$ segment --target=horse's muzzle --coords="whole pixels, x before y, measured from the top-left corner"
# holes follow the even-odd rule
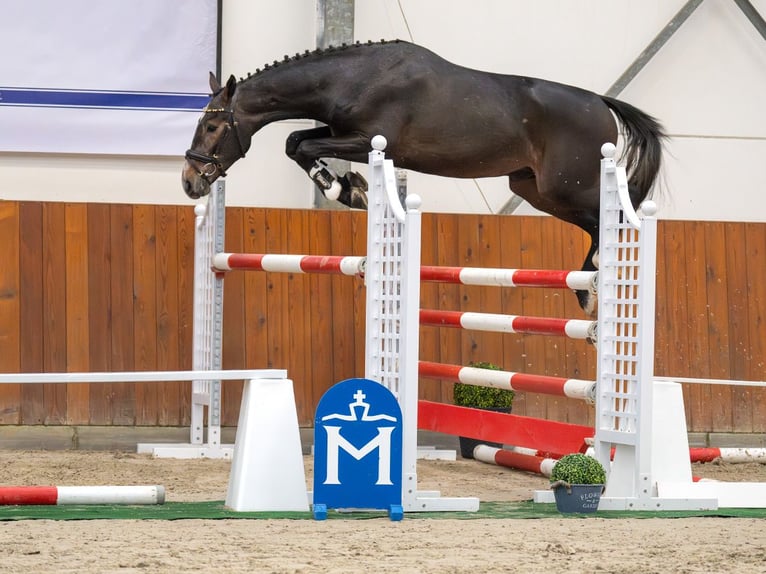
[[[201,175],[196,169],[187,162],[186,162],[182,171],[182,188],[188,197],[195,200],[208,195],[210,191],[210,185],[207,179]]]

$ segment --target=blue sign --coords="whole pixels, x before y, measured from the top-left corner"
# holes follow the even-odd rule
[[[328,389],[318,404],[315,418],[313,507],[315,519],[325,519],[327,508],[358,509],[387,509],[392,520],[402,520],[402,413],[396,398],[385,386],[368,379],[358,378],[343,381]]]

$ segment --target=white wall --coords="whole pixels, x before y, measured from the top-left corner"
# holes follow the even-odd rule
[[[624,92],[619,96],[661,119],[672,137],[666,152],[661,218],[766,221],[766,171],[761,168],[766,152],[766,114],[762,113],[766,84],[766,44],[732,1],[706,0]],[[533,3],[525,0],[377,0],[356,3],[355,35],[359,41],[400,38],[423,44],[456,63],[491,71],[543,77],[604,93],[682,6],[686,0],[542,0]],[[181,149],[177,158],[157,158],[0,154],[1,197],[46,200],[170,203],[189,204],[179,185]],[[223,73],[241,76],[270,61],[315,46],[315,5],[307,0],[224,0]],[[270,125],[256,136],[249,154],[231,169],[227,182],[229,204],[308,208],[311,204],[313,189],[301,170],[283,155],[284,140],[291,131],[313,125],[305,120]],[[410,188],[423,196],[426,211],[488,212],[498,210],[510,197],[505,178],[482,180],[449,180],[411,173]],[[766,0],[752,0],[754,6],[766,17]],[[531,213],[527,206],[518,213]]]

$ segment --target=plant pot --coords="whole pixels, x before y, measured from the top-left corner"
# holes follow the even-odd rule
[[[552,486],[554,493],[557,509],[562,513],[594,513],[597,511],[601,495],[604,488],[603,484],[569,484],[561,482]]]
[[[484,440],[467,437],[459,436],[460,453],[462,458],[467,459],[473,459],[473,453],[474,449],[477,445],[482,444],[498,448],[502,448],[504,444],[493,442],[489,442]],[[502,408],[485,408],[480,410],[507,413],[511,413],[511,407],[504,407]]]

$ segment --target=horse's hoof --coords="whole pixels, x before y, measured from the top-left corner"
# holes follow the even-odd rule
[[[357,188],[353,188],[351,192],[351,203],[350,207],[354,209],[367,210],[368,208],[368,199],[366,194],[361,190]]]
[[[354,172],[348,172],[339,178],[338,181],[342,187],[342,190],[337,198],[338,201],[350,208],[357,209],[367,210],[368,204],[366,193],[367,187],[367,182],[362,176]]]

